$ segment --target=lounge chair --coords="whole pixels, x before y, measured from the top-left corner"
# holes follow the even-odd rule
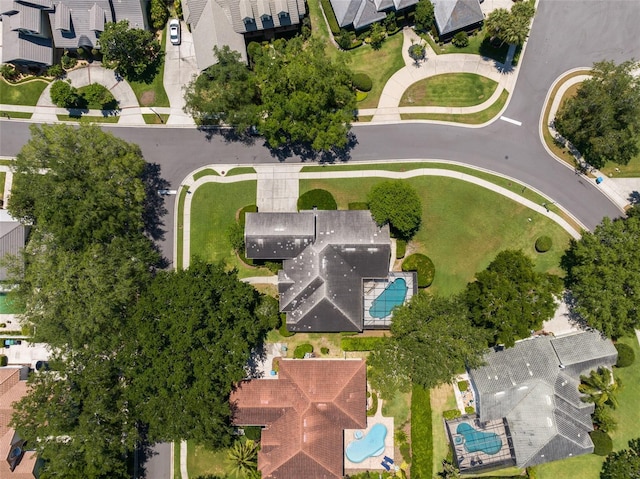
[[[394,464],[394,460],[388,457],[389,456],[384,456],[383,460],[386,462],[390,464]]]
[[[390,465],[389,465],[384,461],[380,463],[382,464],[381,465],[388,471],[390,471]]]

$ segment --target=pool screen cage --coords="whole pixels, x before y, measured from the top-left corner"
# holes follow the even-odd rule
[[[391,313],[383,318],[375,318],[370,314],[370,310],[375,300],[379,298],[389,285],[397,279],[401,278],[406,281],[407,291],[404,302],[406,303],[417,291],[417,278],[415,272],[390,272],[387,278],[363,279],[363,301],[364,329],[389,329],[392,319]]]
[[[456,465],[462,474],[473,474],[490,470],[496,470],[516,465],[516,458],[508,424],[506,418],[483,422],[474,414],[446,421],[446,426],[450,445]],[[496,434],[502,442],[502,446],[496,454],[487,454],[481,451],[468,452],[461,435],[457,433],[458,424],[466,423],[479,432]]]

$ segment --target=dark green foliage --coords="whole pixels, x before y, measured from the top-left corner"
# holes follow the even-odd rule
[[[348,204],[348,209],[351,210],[368,210],[369,208],[368,203],[364,202],[352,202]]]
[[[366,73],[358,72],[353,75],[352,81],[355,88],[361,91],[368,92],[371,90],[373,85],[372,80]]]
[[[443,479],[461,479],[460,472],[455,465],[452,458],[447,458],[449,459],[444,460],[442,464],[443,468],[442,471],[438,472],[437,477]],[[530,477],[529,477],[529,479],[534,479]],[[507,479],[506,477],[501,479]],[[491,477],[487,479],[492,479]]]
[[[487,329],[493,338],[490,344],[503,344],[508,347],[513,346],[516,339],[529,337],[532,330],[540,330],[543,322],[553,316],[556,308],[555,298],[562,291],[562,281],[555,275],[536,272],[532,261],[520,251],[506,250],[499,253],[486,269],[476,275],[476,281],[468,284],[465,295],[472,322],[477,326]]]
[[[55,78],[59,78],[63,76],[65,72],[64,71],[64,70],[60,64],[56,64],[51,66],[50,66],[47,71],[47,75]]]
[[[416,30],[424,32],[428,32],[434,24],[435,17],[433,3],[429,0],[419,0],[417,6],[416,4],[414,21]]]
[[[614,409],[618,407],[617,393],[621,386],[619,379],[615,379],[609,369],[605,367],[602,367],[597,370],[592,370],[588,376],[580,375],[580,382],[578,389],[584,396],[580,399],[584,402],[594,403],[598,407],[609,406]]]
[[[467,381],[459,381],[457,384],[458,389],[462,392],[467,391],[469,384]]]
[[[594,425],[596,426],[598,430],[608,433],[614,431],[617,427],[617,422],[614,417],[611,411],[611,408],[605,405],[601,406],[596,406],[592,417]]]
[[[118,107],[118,103],[111,92],[101,84],[94,83],[79,89],[78,91],[81,97],[84,101],[81,102],[86,108],[104,110],[113,110]]]
[[[176,16],[180,19],[183,17],[182,2],[181,0],[174,0],[174,5]]]
[[[449,420],[457,418],[461,416],[460,410],[458,409],[450,409],[452,410],[447,410],[443,412],[443,415],[444,419]]]
[[[414,385],[412,390],[411,411],[411,435],[412,457],[410,474],[412,478],[419,479],[429,479],[432,477],[433,459],[433,443],[431,407],[429,390],[418,385]]]
[[[471,414],[475,413],[475,408],[471,406],[466,406],[465,409],[465,413],[467,414]]]
[[[635,360],[635,353],[633,349],[629,346],[623,343],[616,343],[615,346],[618,352],[618,356],[616,364],[616,367],[621,368],[627,367],[633,364]]]
[[[390,35],[396,32],[398,29],[396,17],[396,13],[394,11],[390,11],[387,15],[383,22],[386,32]]]
[[[639,67],[640,63],[629,61],[616,65],[610,61],[594,63],[591,78],[582,82],[575,96],[567,100],[557,114],[554,123],[556,130],[578,149],[588,164],[600,169],[609,161],[619,164],[625,165],[639,153],[637,138],[640,130],[640,80],[631,73]]]
[[[247,426],[243,428],[244,430],[245,436],[246,438],[257,442],[261,440],[261,435],[262,427],[258,426]]]
[[[70,85],[70,83],[64,81],[56,80],[53,83],[50,89],[50,94],[52,102],[57,106],[61,108],[77,108],[80,100],[80,96],[76,88]]]
[[[420,198],[416,190],[410,184],[400,180],[389,180],[376,184],[370,191],[367,198],[371,213],[375,221],[380,225],[389,224],[392,234],[401,239],[409,240],[418,230],[421,223],[422,206]]]
[[[394,310],[391,328],[392,336],[374,350],[369,357],[369,380],[373,388],[380,392],[383,399],[391,398],[398,390],[406,390],[412,383],[431,388],[448,381],[467,366],[472,368],[481,364],[481,358],[487,346],[483,331],[473,327],[468,318],[466,304],[458,297],[445,298],[435,297],[422,291],[412,297],[410,301]]]
[[[369,42],[371,46],[374,50],[379,50],[386,39],[387,35],[386,29],[379,23],[374,23],[371,28],[369,35]]]
[[[329,0],[321,0],[321,5],[328,23],[329,23],[329,27],[331,31],[334,36],[340,34],[340,28],[334,13],[333,8]]]
[[[321,347],[321,353],[325,355],[329,354],[330,351],[329,348],[325,347]]]
[[[16,68],[12,65],[8,64],[2,64],[0,67],[0,75],[6,80],[11,82],[17,79],[19,75],[19,73]]]
[[[614,452],[608,455],[603,464],[600,476],[600,479],[637,479],[640,475],[640,437],[629,441],[628,448],[623,450]]]
[[[384,337],[343,337],[341,340],[341,349],[344,351],[371,351],[378,347],[387,342],[388,338]]]
[[[548,236],[545,235],[538,238],[537,239],[535,243],[535,248],[537,252],[542,253],[546,252],[550,250],[552,246],[552,239]]]
[[[409,47],[408,51],[409,57],[413,59],[416,65],[425,58],[426,49],[422,44],[418,43],[419,44],[413,44]]]
[[[150,82],[157,72],[163,58],[160,44],[153,32],[138,28],[130,28],[127,19],[116,23],[109,22],[105,24],[105,28],[100,37],[100,44],[104,64],[129,80]]]
[[[400,259],[404,257],[406,253],[407,242],[404,240],[400,239],[396,241],[396,259]]]
[[[376,416],[375,415],[378,409],[378,397],[376,393],[374,392],[371,396],[371,407],[367,409],[367,416],[370,417]]]
[[[330,192],[322,189],[315,189],[306,192],[299,197],[297,204],[298,211],[311,210],[315,207],[319,210],[337,210],[337,204],[333,196]]]
[[[402,271],[408,272],[413,271],[417,271],[417,277],[418,287],[425,288],[431,285],[434,279],[435,273],[435,266],[430,258],[422,254],[417,253],[411,255],[404,260],[402,264]]]
[[[246,213],[253,213],[258,212],[258,209],[256,205],[247,205],[240,210],[238,214],[238,222],[243,229],[245,225],[246,216]]]
[[[156,30],[160,30],[164,28],[168,20],[169,14],[165,1],[166,0],[150,0],[150,18],[152,27]]]
[[[459,48],[461,48],[465,47],[469,45],[469,39],[468,35],[466,31],[460,31],[453,36],[452,41],[453,45]]]
[[[237,222],[232,222],[228,227],[227,232],[227,236],[232,247],[235,252],[241,253],[244,255],[245,244],[244,235],[244,228]]]
[[[572,240],[569,248],[562,259],[562,266],[567,272],[565,281],[575,300],[575,311],[592,327],[601,331],[609,337],[620,337],[640,327],[640,311],[637,300],[640,295],[640,251],[637,246],[640,235],[640,217],[631,217],[624,220],[612,221],[607,218],[592,232],[584,232],[580,240]]]
[[[530,22],[535,13],[535,4],[534,0],[525,0],[514,5],[510,11],[503,8],[496,9],[490,13],[485,22],[485,27],[490,37],[499,41],[503,44],[505,43],[519,45],[523,45],[527,38],[529,32]]]
[[[68,51],[65,50],[64,54],[61,58],[61,64],[63,68],[67,70],[71,69],[76,66],[77,62],[77,58],[70,56]]]
[[[612,440],[610,436],[605,432],[600,430],[596,430],[589,433],[594,445],[594,454],[601,456],[607,456],[612,451],[613,447]]]
[[[1,356],[0,354],[0,367],[2,367],[7,366],[8,362],[8,358],[6,355],[2,354]]]
[[[355,37],[353,32],[345,29],[341,29],[339,34],[335,38],[336,42],[343,50],[347,50],[351,48],[352,44]]]
[[[281,325],[279,328],[279,334],[284,337],[290,337],[295,335],[295,332],[288,331],[286,327],[286,321],[284,317],[283,316],[281,320]],[[284,312],[283,315],[284,316]]]
[[[313,347],[312,345],[308,343],[304,343],[297,346],[294,351],[294,358],[297,359],[303,359],[305,355],[309,353],[313,353]]]

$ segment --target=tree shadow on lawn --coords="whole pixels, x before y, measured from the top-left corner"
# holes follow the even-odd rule
[[[161,166],[155,163],[146,163],[142,176],[146,195],[143,213],[144,231],[147,236],[154,241],[154,245],[157,251],[161,253],[160,249],[156,242],[165,240],[165,233],[163,217],[168,213],[165,203],[165,197],[158,192],[161,190],[167,190],[170,186],[169,182],[160,176]],[[159,267],[164,268],[170,264],[166,258],[161,257]]]

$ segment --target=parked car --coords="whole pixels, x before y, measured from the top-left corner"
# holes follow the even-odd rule
[[[178,19],[171,19],[169,23],[170,35],[170,40],[173,45],[180,45],[181,41],[181,30],[180,23]]]

